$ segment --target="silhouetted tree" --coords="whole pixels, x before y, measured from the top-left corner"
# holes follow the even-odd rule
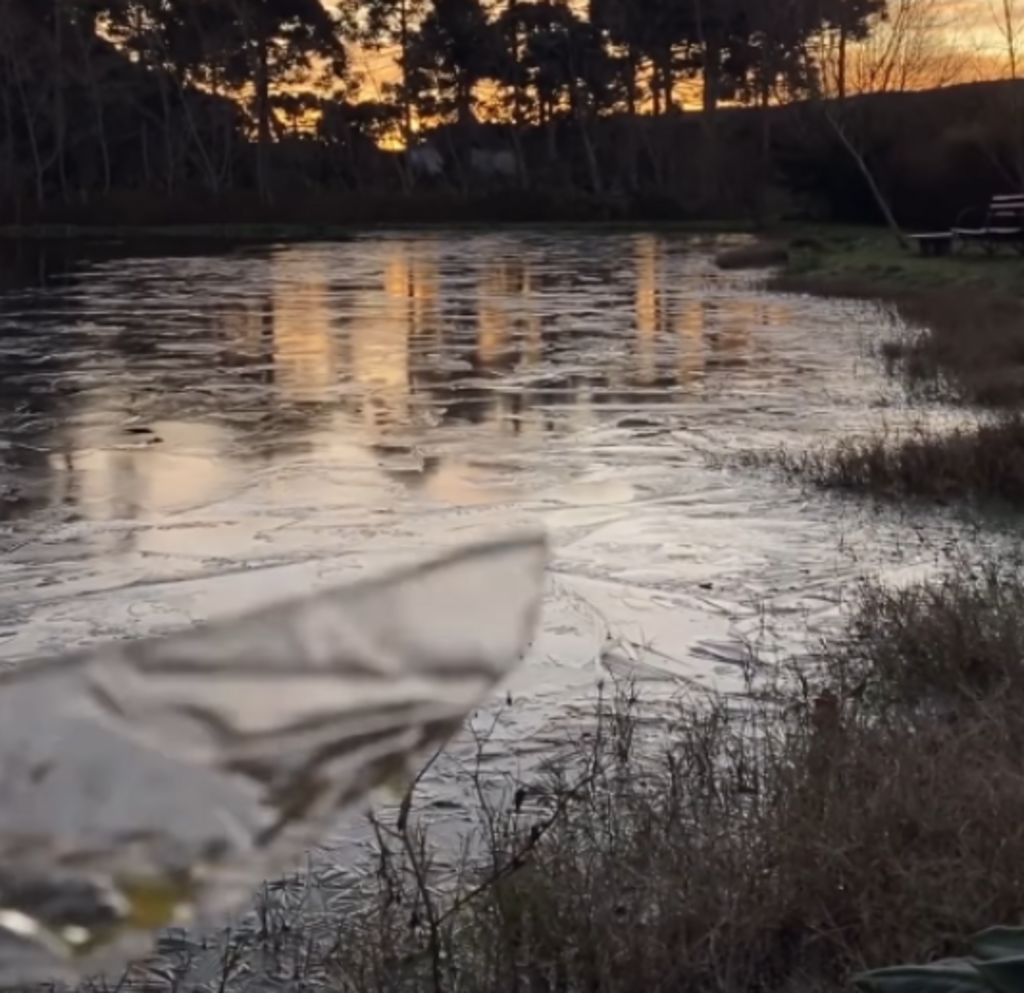
[[[482,80],[495,78],[499,72],[501,47],[498,34],[480,0],[432,0],[431,6],[411,40],[408,53],[410,76],[416,80],[411,84],[417,98],[427,113],[443,118],[453,118],[460,123],[474,122],[474,90]]]
[[[185,205],[200,188],[212,198],[253,191],[269,202],[281,190],[409,185],[409,162],[375,147],[397,136],[412,144],[444,124],[463,125],[439,132],[449,164],[464,170],[490,160],[492,180],[528,182],[537,149],[547,149],[547,161],[534,163],[546,179],[593,188],[684,187],[711,201],[728,161],[719,155],[720,104],[734,101],[761,107],[763,182],[770,174],[772,108],[776,103],[814,96],[816,104],[835,103],[831,117],[850,138],[854,109],[842,110],[859,45],[897,0],[589,0],[587,8],[568,0],[0,0],[0,214],[64,217],[94,198],[118,192]],[[349,58],[354,45],[394,64],[378,78],[360,77]],[[700,92],[700,127],[686,121],[693,92]],[[508,155],[489,135],[512,141],[516,168],[508,167]],[[515,127],[466,128],[484,119],[503,119]],[[650,121],[686,109],[681,123]],[[470,141],[485,146],[477,156],[463,154]]]

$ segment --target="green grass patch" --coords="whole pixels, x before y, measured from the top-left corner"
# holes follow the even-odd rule
[[[931,288],[983,290],[1019,296],[1024,285],[1024,258],[1007,248],[992,256],[985,255],[978,246],[940,258],[922,257],[916,248],[903,249],[889,231],[876,229],[796,227],[790,233],[814,237],[821,245],[821,251],[793,251],[789,263],[771,280],[771,287],[782,291],[826,293],[854,297],[878,297]]]
[[[788,262],[768,282],[776,291],[875,300],[891,305],[895,332],[880,348],[880,355],[891,372],[901,376],[909,390],[981,407],[1017,410],[1024,402],[1024,259],[1012,252],[989,257],[976,252],[940,258],[927,258],[900,249],[891,234],[875,230],[810,228],[791,231],[790,243],[814,244],[815,248],[791,249]]]

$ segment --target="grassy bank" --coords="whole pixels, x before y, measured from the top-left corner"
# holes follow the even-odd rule
[[[626,688],[528,783],[510,783],[499,797],[481,788],[468,815],[479,857],[444,863],[412,797],[409,816],[378,826],[378,847],[349,888],[330,883],[323,901],[306,899],[294,917],[266,915],[243,955],[225,956],[223,977],[207,978],[222,990],[242,989],[268,962],[308,990],[374,992],[491,993],[495,990],[637,993],[658,989],[737,993],[843,990],[852,972],[870,966],[934,959],[960,950],[967,935],[988,925],[1020,920],[1024,793],[1019,789],[1024,707],[1024,572],[1017,561],[972,568],[960,564],[945,578],[899,590],[868,582],[854,592],[842,630],[823,645],[817,670],[770,678],[744,705],[710,694],[694,695],[675,707],[667,726]]]
[[[899,375],[911,393],[937,394],[956,402],[996,410],[1015,410],[1024,405],[1024,299],[1006,293],[946,289],[904,296],[895,301],[895,313],[900,325],[880,347],[880,354],[890,372]]]
[[[823,489],[874,496],[892,500],[924,499],[942,504],[961,503],[1024,512],[1024,418],[1015,413],[948,431],[921,428],[902,434],[889,434],[882,430],[866,437],[848,439],[820,448],[793,452],[785,449],[747,455],[743,460],[750,466],[777,468],[794,480],[808,482]]]
[[[929,429],[893,434],[881,427],[870,437],[851,439],[814,451],[755,453],[744,459],[749,464],[779,468],[789,476],[829,489],[899,500],[918,498],[945,503],[999,504],[1018,512],[1024,508],[1024,261],[1014,253],[989,257],[977,252],[932,260],[903,249],[884,231],[817,229],[812,238],[804,236],[815,248],[789,250],[787,261],[769,282],[776,291],[879,300],[889,307],[893,322],[891,335],[878,346],[878,356],[890,374],[899,378],[910,396],[937,399],[987,411],[987,416],[951,432]]]
[[[977,247],[942,257],[922,257],[915,248],[903,248],[889,231],[880,228],[806,227],[796,226],[780,229],[778,234],[790,238],[813,239],[819,247],[815,250],[797,250],[791,253],[788,263],[771,280],[772,287],[781,291],[823,293],[853,297],[900,297],[931,289],[981,291],[1020,297],[1024,284],[1024,258],[1007,249],[994,256],[987,256]]]

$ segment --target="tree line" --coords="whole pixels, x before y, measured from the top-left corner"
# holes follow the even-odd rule
[[[683,118],[699,122],[705,175],[716,173],[715,122],[723,103],[764,108],[798,100],[846,98],[848,51],[887,23],[894,0],[590,0],[587,4],[550,0],[162,0],[0,0],[0,191],[7,205],[74,204],[121,190],[149,191],[170,198],[248,190],[268,201],[283,191],[415,185],[409,156],[381,152],[390,146],[411,146],[443,133],[451,149],[487,121],[515,155],[515,182],[523,184],[527,162],[544,150],[549,163],[567,155],[566,141],[584,164],[572,181],[592,192],[607,192],[593,139],[605,122],[644,121],[656,132],[658,122]],[[362,69],[352,52],[375,53],[392,68],[376,77]],[[617,187],[645,181],[635,168],[616,177]],[[650,153],[646,180],[657,184],[660,167]]]

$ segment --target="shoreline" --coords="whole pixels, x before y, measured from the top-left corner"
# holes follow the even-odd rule
[[[814,252],[790,247],[787,258],[767,277],[765,288],[779,292],[875,302],[890,309],[892,325],[884,340],[875,346],[875,356],[912,400],[939,401],[964,411],[966,423],[952,431],[931,426],[924,417],[914,429],[892,433],[883,422],[867,435],[804,451],[781,450],[750,464],[779,470],[783,477],[827,491],[884,500],[897,505],[915,501],[938,506],[956,505],[987,520],[993,512],[1019,514],[1024,510],[1021,467],[1024,456],[1024,257],[1012,251],[989,256],[977,249],[936,259],[899,247],[890,232],[819,233]]]
[[[765,285],[776,291],[891,300],[937,291],[982,291],[987,295],[1021,297],[1024,293],[1024,256],[1006,250],[990,257],[977,248],[942,257],[924,257],[913,248],[902,249],[887,229],[850,229],[806,226],[782,229],[792,242],[810,238],[819,243],[816,250],[797,248],[790,251],[787,261],[776,268]]]
[[[662,227],[700,232],[740,231],[754,233],[758,225],[743,215],[711,216],[712,212],[689,207],[670,198],[639,194],[628,197],[597,196],[569,190],[498,189],[462,194],[450,189],[425,189],[413,192],[370,190],[361,193],[336,191],[324,193],[294,191],[267,202],[248,190],[215,197],[197,190],[193,195],[168,196],[124,191],[80,203],[32,205],[0,205],[0,240],[69,239],[84,237],[171,237],[252,238],[257,237],[328,238],[384,229],[473,229],[503,227],[550,229],[609,229]]]
[[[341,224],[273,223],[234,224],[230,223],[125,225],[65,224],[0,225],[0,243],[91,240],[100,239],[135,240],[179,240],[187,238],[229,241],[235,240],[346,241],[363,234],[394,231],[425,232],[460,230],[473,232],[490,230],[587,231],[627,232],[632,231],[662,231],[698,235],[755,234],[754,226],[741,222],[718,221],[569,220],[562,221],[508,220],[498,221],[453,219],[441,221],[388,221]]]
[[[922,257],[912,250],[900,249],[891,233],[884,229],[783,221],[758,228],[752,222],[726,219],[645,219],[571,218],[539,221],[528,213],[521,219],[446,219],[354,221],[343,223],[274,222],[154,223],[101,224],[81,223],[0,224],[0,247],[27,244],[68,244],[109,241],[138,242],[343,242],[378,233],[486,232],[495,230],[556,233],[607,233],[652,232],[696,236],[749,236],[750,244],[722,253],[722,257],[737,255],[740,261],[719,266],[723,269],[769,269],[764,286],[772,291],[890,300],[937,291],[980,290],[992,295],[1024,296],[1024,256],[1005,252],[989,257],[978,251],[937,258]]]

